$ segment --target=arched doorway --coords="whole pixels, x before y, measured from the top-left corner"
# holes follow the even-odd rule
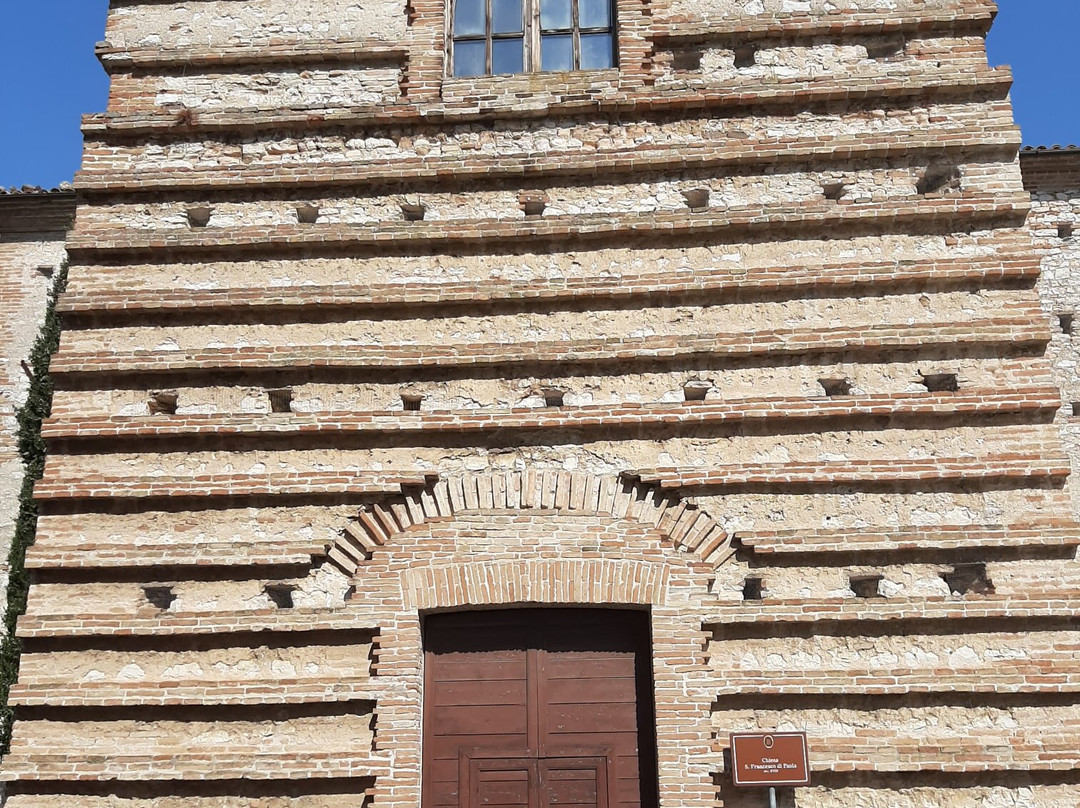
[[[528,608],[435,614],[425,617],[424,760],[423,808],[548,808],[555,805],[576,808],[655,808],[657,801],[656,753],[649,613],[642,610],[559,608]]]

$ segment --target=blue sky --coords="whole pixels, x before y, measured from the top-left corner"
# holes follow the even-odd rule
[[[72,177],[79,164],[81,150],[80,115],[105,109],[108,82],[93,53],[93,44],[102,39],[108,0],[0,0],[0,187],[27,184],[53,186]],[[991,64],[1012,64],[1017,78],[1012,97],[1026,144],[1080,143],[1080,92],[1077,87],[1080,70],[1075,59],[1077,34],[1080,30],[1080,0],[999,0],[1000,14],[989,41]]]

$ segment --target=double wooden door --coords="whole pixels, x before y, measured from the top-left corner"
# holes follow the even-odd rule
[[[644,612],[579,609],[525,609],[430,615],[425,622],[424,808],[653,808],[656,804],[655,748],[648,616]]]

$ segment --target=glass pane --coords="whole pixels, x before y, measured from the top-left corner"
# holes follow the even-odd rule
[[[523,31],[523,17],[521,0],[492,0],[493,16],[492,33],[513,33]]]
[[[497,74],[523,73],[523,38],[494,40],[492,47],[492,73]]]
[[[486,31],[485,23],[486,7],[485,0],[456,0],[455,8],[454,31],[454,36],[484,35]]]
[[[545,30],[556,29],[572,29],[572,7],[571,0],[541,0],[541,28]]]
[[[476,76],[486,74],[486,43],[482,40],[479,41],[468,41],[454,42],[454,76]]]
[[[580,40],[581,44],[580,65],[581,69],[602,69],[614,66],[612,34],[591,34],[589,35],[581,35]]]
[[[542,36],[541,54],[542,70],[547,71],[561,71],[573,69],[573,37],[569,35]]]
[[[611,0],[579,0],[579,22],[581,28],[612,28],[611,17]]]

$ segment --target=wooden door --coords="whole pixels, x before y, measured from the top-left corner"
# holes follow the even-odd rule
[[[431,615],[425,622],[426,657],[423,808],[653,808],[656,804],[655,750],[648,617],[644,612],[579,609],[526,609]]]

